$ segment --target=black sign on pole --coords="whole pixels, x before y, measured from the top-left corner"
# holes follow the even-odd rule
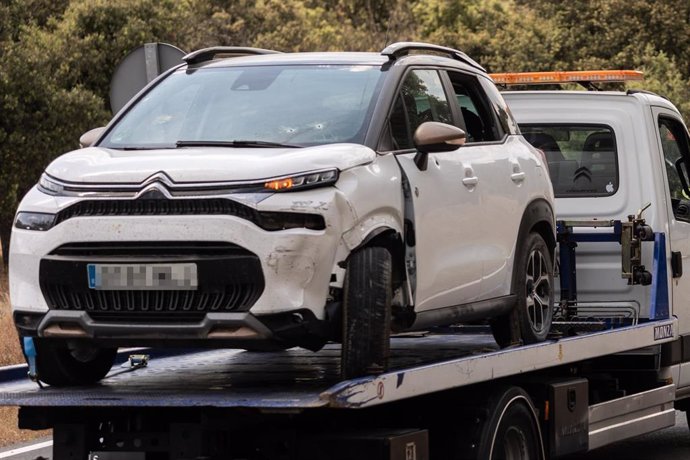
[[[111,109],[114,115],[125,106],[127,102],[149,83],[163,72],[183,62],[181,58],[187,53],[174,46],[163,43],[147,43],[133,51],[124,58],[117,67],[111,80],[110,99]]]

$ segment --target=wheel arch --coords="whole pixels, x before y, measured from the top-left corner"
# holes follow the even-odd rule
[[[450,423],[436,420],[437,414],[430,409],[436,405],[431,403],[426,409],[430,412],[425,412],[433,421],[430,428],[435,440],[430,446],[432,458],[446,458],[454,460],[491,460],[492,454],[495,460],[497,456],[495,451],[502,422],[507,421],[511,426],[507,418],[517,405],[524,407],[523,414],[528,418],[522,420],[528,423],[534,439],[535,455],[527,457],[536,460],[545,460],[548,447],[548,439],[545,434],[535,402],[535,396],[529,389],[531,385],[523,385],[527,382],[510,382],[507,378],[498,381],[474,385],[470,387],[453,391],[454,398],[444,397],[443,400],[446,405],[449,399],[457,406],[459,416]]]
[[[540,449],[541,459],[545,459],[544,439],[539,418],[531,397],[525,390],[517,386],[502,386],[494,389],[494,391],[487,401],[486,409],[489,415],[488,420],[488,429],[483,435],[488,437],[480,441],[488,444],[489,450],[487,459],[493,458],[493,450],[495,446],[498,430],[506,414],[513,404],[524,404],[532,422]]]
[[[405,280],[405,272],[404,268],[405,260],[405,250],[403,238],[399,231],[391,227],[386,226],[382,226],[373,229],[364,237],[359,245],[352,249],[350,255],[363,248],[370,247],[381,247],[387,249],[391,254],[393,265],[393,285],[397,286]]]
[[[391,254],[392,270],[392,282],[394,288],[401,285],[406,280],[406,272],[404,268],[405,258],[405,252],[404,241],[400,231],[392,226],[386,224],[367,229],[362,238],[353,245],[348,245],[346,239],[343,253],[338,259],[335,266],[342,271],[343,280],[342,289],[344,291],[344,276],[353,255],[365,248],[376,247],[384,248]],[[341,321],[343,308],[342,298],[337,297],[335,301],[327,302],[326,307],[326,319],[331,325],[333,339],[337,341],[341,340],[340,332],[343,326]],[[333,271],[332,277],[337,275]]]
[[[555,219],[553,210],[550,204],[545,199],[537,199],[528,204],[524,212],[521,221],[516,241],[515,256],[514,260],[519,260],[520,251],[524,250],[521,244],[531,232],[537,232],[544,240],[548,248],[552,258],[552,262],[555,262],[556,237],[555,232]],[[513,275],[511,285],[511,293],[515,292],[516,279],[515,278],[516,268],[514,263],[513,270]]]

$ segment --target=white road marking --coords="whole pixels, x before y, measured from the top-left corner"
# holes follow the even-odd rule
[[[0,452],[0,459],[10,458],[11,457],[36,450],[44,449],[53,445],[53,440],[47,441],[19,448],[18,448],[3,452]]]

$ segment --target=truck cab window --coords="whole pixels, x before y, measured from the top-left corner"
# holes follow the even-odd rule
[[[664,156],[664,161],[668,182],[669,192],[675,217],[680,220],[690,221],[690,198],[683,188],[683,182],[688,183],[687,173],[688,169],[684,161],[679,161],[682,157],[686,162],[690,157],[690,150],[688,147],[688,138],[684,126],[677,120],[667,117],[659,117],[658,123],[659,127],[659,134]]]
[[[520,126],[523,135],[534,147],[543,151],[548,163],[550,176],[556,197],[561,198],[610,196],[617,192],[619,185],[616,138],[611,127],[603,125],[565,124],[524,124]]]

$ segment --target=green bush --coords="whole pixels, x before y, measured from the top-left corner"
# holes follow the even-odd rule
[[[81,133],[106,123],[110,117],[108,98],[110,79],[117,64],[132,50],[148,42],[166,42],[187,50],[216,45],[254,46],[285,51],[349,50],[377,51],[393,41],[427,41],[460,48],[493,72],[538,70],[637,69],[646,71],[647,81],[636,85],[665,95],[685,113],[690,111],[690,89],[686,83],[690,74],[690,5],[686,0],[651,2],[644,0],[441,0],[238,0],[231,2],[220,0],[7,0],[0,4],[0,131],[0,242],[6,255],[14,212],[22,196],[35,184],[45,166],[58,155],[77,147]]]

